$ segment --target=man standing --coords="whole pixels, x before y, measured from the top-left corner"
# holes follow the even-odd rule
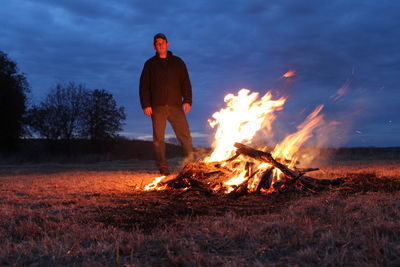
[[[156,51],[156,55],[147,60],[144,65],[140,79],[140,89],[139,91],[141,104],[144,114],[151,116],[153,129],[153,141],[156,158],[156,163],[161,174],[166,175],[170,174],[166,158],[165,145],[165,135],[166,121],[168,120],[172,127],[178,140],[182,145],[186,162],[191,160],[193,156],[192,139],[190,133],[189,126],[185,115],[190,111],[192,103],[192,90],[190,81],[186,66],[182,59],[173,55],[171,51],[168,51],[169,44],[165,35],[160,32],[154,36],[153,46]]]

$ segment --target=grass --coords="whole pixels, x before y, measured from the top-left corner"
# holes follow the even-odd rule
[[[290,193],[270,195],[250,195],[235,199],[224,196],[206,196],[198,192],[143,192],[134,189],[138,186],[142,187],[157,175],[150,161],[122,161],[84,165],[57,165],[53,164],[27,165],[19,167],[4,165],[0,174],[0,265],[122,265],[147,266],[151,265],[178,266],[244,266],[283,266],[333,266],[337,265],[366,266],[400,266],[400,166],[398,161],[346,162],[325,163],[313,176],[329,178],[348,176],[352,180],[341,190],[333,190],[316,193]]]

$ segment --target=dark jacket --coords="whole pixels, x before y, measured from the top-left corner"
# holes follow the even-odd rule
[[[192,106],[192,90],[190,81],[186,66],[182,59],[171,54],[173,53],[169,51],[166,59],[161,59],[157,54],[145,62],[140,79],[140,91],[139,89],[141,105],[143,109],[150,106],[165,105],[178,105],[180,106],[184,103],[188,103]]]

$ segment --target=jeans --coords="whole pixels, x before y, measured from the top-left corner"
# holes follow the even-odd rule
[[[156,160],[156,164],[160,170],[163,169],[168,169],[168,164],[166,159],[165,142],[165,135],[166,121],[168,120],[172,127],[178,140],[179,140],[182,146],[184,155],[186,161],[192,159],[193,155],[192,139],[190,133],[189,126],[185,115],[182,106],[161,105],[163,106],[156,106],[152,107],[152,112],[151,119],[152,117],[153,135],[153,143],[155,152]]]

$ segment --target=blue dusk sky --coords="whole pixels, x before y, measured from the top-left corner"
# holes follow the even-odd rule
[[[235,93],[243,87],[264,94],[271,90],[274,98],[286,95],[287,101],[283,110],[278,112],[275,122],[275,140],[283,139],[286,134],[296,131],[296,127],[320,104],[324,105],[322,112],[329,127],[315,134],[315,139],[326,140],[325,146],[400,146],[400,92],[399,88],[400,68],[400,1],[386,0],[342,0],[316,1],[294,0],[267,1],[263,0],[211,1],[151,1],[121,0],[115,1],[81,0],[4,0],[0,8],[0,49],[18,64],[19,70],[25,74],[31,87],[31,99],[33,103],[40,101],[57,82],[72,82],[85,84],[88,89],[105,89],[113,94],[118,104],[125,107],[127,118],[122,135],[130,138],[151,140],[151,120],[142,113],[138,96],[139,78],[145,61],[155,54],[152,44],[154,34],[161,32],[167,35],[171,51],[184,60],[189,71],[193,89],[193,105],[188,117],[195,145],[208,146],[212,137],[212,131],[207,122],[213,113],[224,106],[223,97],[228,93]],[[296,70],[296,76],[287,78],[281,76],[289,70]],[[167,138],[171,136],[172,130],[167,128]]]

